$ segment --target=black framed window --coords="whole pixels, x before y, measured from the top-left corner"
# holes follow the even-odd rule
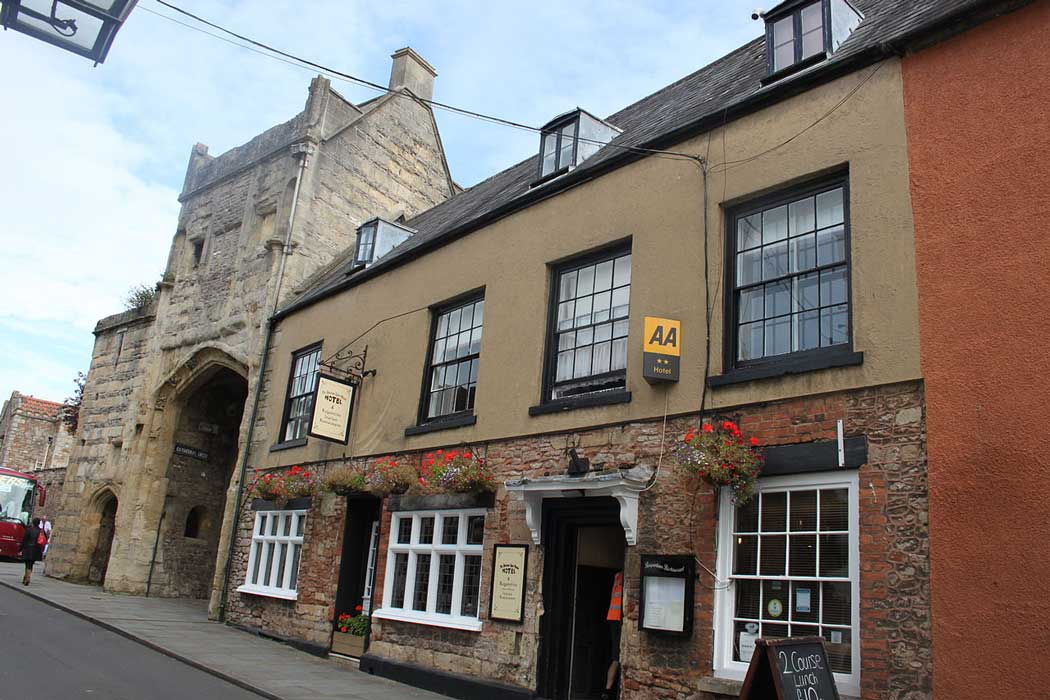
[[[575,164],[575,152],[577,137],[578,120],[574,118],[572,121],[543,132],[541,144],[540,177],[543,178],[558,172]]]
[[[619,249],[579,261],[571,262],[555,270],[553,291],[555,295],[552,312],[552,337],[548,340],[550,373],[548,398],[552,400],[592,392],[625,387],[626,379],[631,271],[631,254],[629,249]]]
[[[317,382],[321,349],[320,345],[294,352],[285,408],[283,427],[281,435],[283,442],[305,438],[313,406],[314,394]]]
[[[727,311],[729,344],[727,366],[743,367],[772,363],[804,353],[813,354],[851,347],[848,194],[847,179],[843,176],[821,184],[777,195],[730,212],[729,270],[732,292]]]
[[[769,20],[767,24],[767,45],[769,52],[770,72],[775,73],[825,51],[825,37],[824,4],[822,0],[800,6],[784,16]]]
[[[435,315],[425,387],[422,421],[430,421],[454,414],[468,412],[474,409],[484,312],[484,297],[474,297],[437,310]]]
[[[373,258],[374,252],[377,229],[377,222],[373,222],[361,226],[358,230],[354,260],[354,266],[362,266],[371,263]]]

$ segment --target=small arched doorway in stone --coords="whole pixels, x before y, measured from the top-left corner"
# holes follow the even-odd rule
[[[98,526],[97,535],[89,564],[87,578],[90,584],[104,585],[110,557],[115,529],[118,500],[115,494],[108,489],[104,489],[93,500],[93,507],[91,514],[98,519]]]

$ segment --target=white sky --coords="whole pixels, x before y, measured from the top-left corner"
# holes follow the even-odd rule
[[[153,0],[140,0],[101,66],[15,32],[0,32],[0,63],[5,69],[0,126],[5,137],[0,163],[0,245],[0,401],[14,390],[58,401],[71,394],[76,371],[88,371],[95,321],[123,309],[122,298],[132,285],[154,282],[163,270],[178,211],[177,197],[192,144],[203,141],[215,156],[301,111],[313,72],[281,63],[185,28],[149,12],[176,15]],[[760,34],[763,28],[749,18],[753,6],[740,0],[632,3],[616,0],[564,2],[431,2],[338,0],[206,2],[202,0],[176,0],[184,9],[281,49],[385,85],[392,51],[409,44],[438,69],[434,99],[536,126],[577,105],[603,117],[688,74]],[[454,179],[468,186],[526,157],[538,147],[538,136],[438,111],[438,119]],[[336,90],[359,102],[376,93],[333,80]]]

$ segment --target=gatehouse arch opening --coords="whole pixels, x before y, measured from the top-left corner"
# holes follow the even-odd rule
[[[95,510],[94,515],[99,518],[97,534],[89,565],[87,578],[89,583],[100,585],[104,585],[111,553],[115,529],[118,500],[114,493],[107,489],[99,494],[95,500]]]

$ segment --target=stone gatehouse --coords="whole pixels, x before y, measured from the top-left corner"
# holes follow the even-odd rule
[[[246,405],[257,399],[258,361],[269,338],[267,320],[278,306],[295,299],[295,290],[352,243],[356,227],[379,211],[392,220],[407,218],[448,198],[457,188],[450,176],[433,113],[423,99],[432,97],[435,70],[409,47],[394,53],[389,93],[356,105],[342,96],[321,76],[312,81],[303,111],[222,155],[212,156],[205,145],[193,146],[180,199],[182,205],[165,270],[154,303],[98,321],[92,359],[47,573],[60,578],[103,583],[107,590],[167,596],[206,597],[212,589],[216,555],[229,536],[221,526],[226,502],[237,494],[236,474]]]

